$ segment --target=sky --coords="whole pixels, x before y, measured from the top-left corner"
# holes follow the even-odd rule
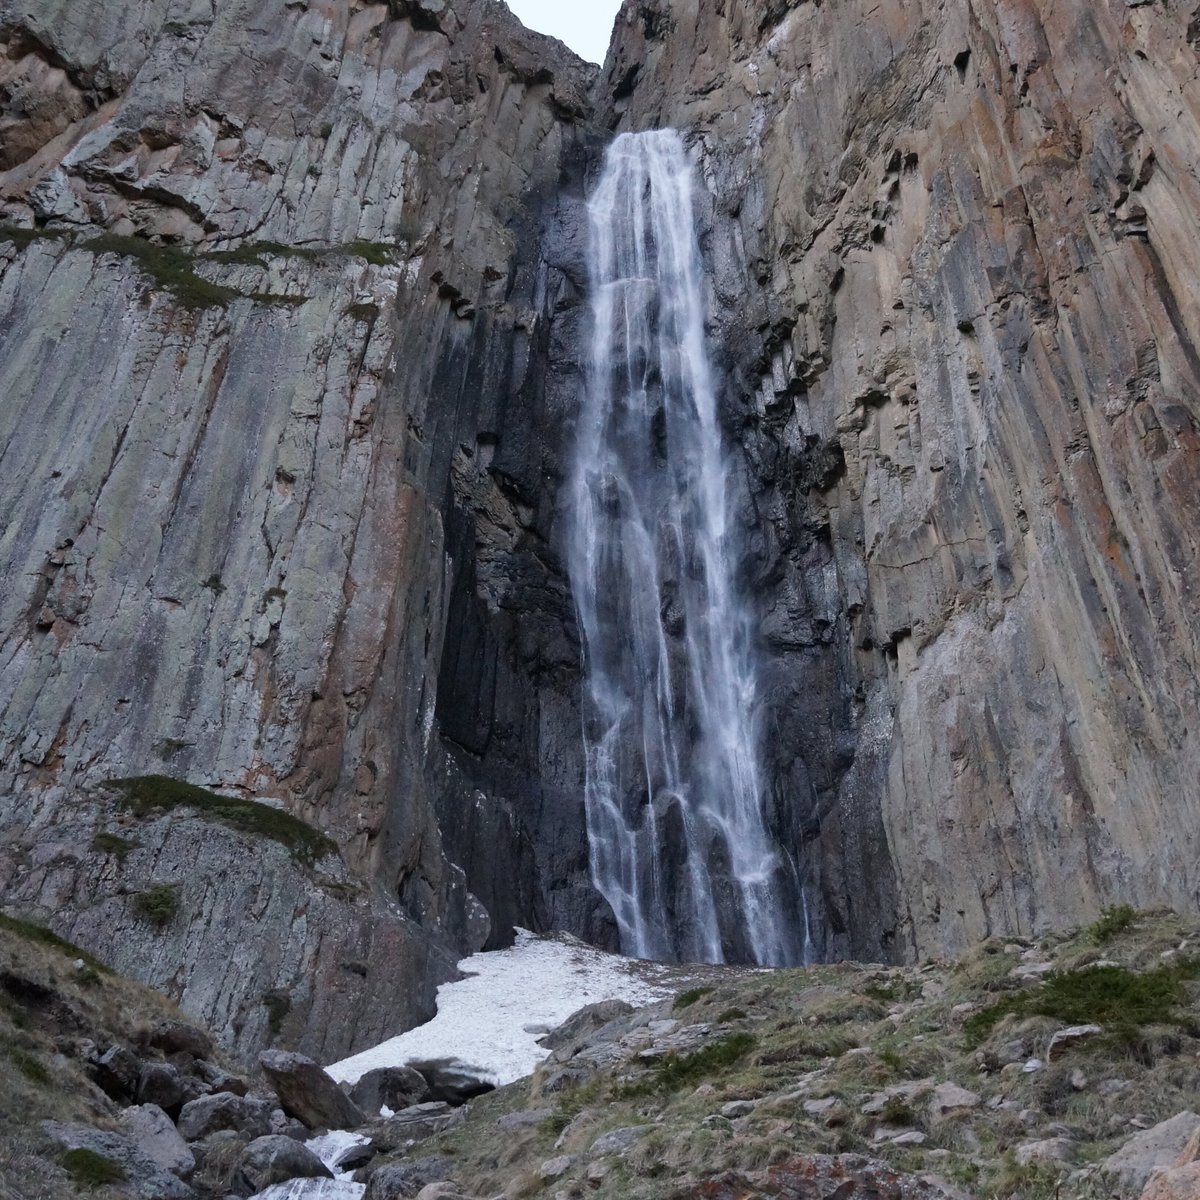
[[[602,63],[606,54],[614,22],[621,0],[507,0],[508,6],[527,27],[559,38],[584,58],[595,63]]]

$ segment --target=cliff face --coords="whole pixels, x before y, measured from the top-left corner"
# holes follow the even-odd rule
[[[424,1017],[458,954],[522,925],[564,927],[611,945],[612,921],[587,882],[577,634],[562,564],[560,489],[580,390],[585,238],[581,201],[610,129],[683,128],[701,165],[712,331],[748,549],[742,572],[764,636],[771,823],[802,842],[821,952],[893,959],[1089,917],[1105,902],[1197,904],[1200,754],[1195,727],[1200,616],[1191,588],[1200,525],[1198,21],[1194,2],[627,0],[602,77],[490,0],[246,0],[19,4],[0,0],[0,558],[0,888],[5,899],[174,995],[246,1051],[264,1043],[286,996],[285,1038],[332,1058]],[[333,837],[341,857],[311,864],[184,808],[136,820],[101,783],[159,773],[283,807]],[[164,934],[138,918],[134,892],[176,884],[181,907]]]
[[[1087,918],[1103,903],[1197,905],[1200,747],[1196,726],[1200,617],[1193,588],[1200,512],[1200,239],[1200,62],[1196,3],[1113,0],[967,0],[963,3],[628,2],[607,67],[606,105],[617,128],[674,125],[692,132],[713,200],[708,233],[716,336],[729,359],[728,423],[746,459],[746,519],[756,543],[749,571],[772,656],[775,776],[804,807],[829,949],[937,952],[997,931],[1026,931]]]
[[[530,34],[492,0],[173,2],[110,0],[97,6],[1,4],[0,222],[23,228],[0,239],[0,498],[5,586],[0,601],[0,873],[6,900],[54,914],[60,927],[145,979],[196,999],[193,1012],[255,1043],[267,1037],[261,996],[277,989],[304,1000],[314,959],[346,972],[344,1007],[292,1014],[293,1041],[335,1055],[373,1038],[372,998],[391,994],[397,1024],[429,1014],[434,984],[489,933],[461,866],[492,913],[493,936],[555,916],[537,872],[555,837],[545,799],[578,772],[579,751],[558,730],[578,726],[571,609],[550,542],[556,439],[573,386],[549,368],[551,315],[567,330],[576,292],[568,212],[581,187],[585,98],[595,73],[558,44]],[[104,856],[89,840],[121,815],[97,783],[158,772],[277,804],[334,835],[346,868],[372,891],[346,907],[247,847],[193,828],[173,854]],[[115,918],[112,900],[155,882],[180,882],[187,905],[174,927],[208,950],[165,954],[158,933]],[[553,866],[574,925],[589,927],[586,853],[578,840]],[[263,939],[263,906],[281,947],[252,961],[243,948]],[[557,761],[517,796],[536,849],[503,790]],[[492,877],[473,858],[472,838],[484,843]],[[437,810],[456,840],[446,853]]]

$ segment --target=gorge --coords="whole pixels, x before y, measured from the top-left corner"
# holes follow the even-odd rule
[[[1194,912],[1200,902],[1200,614],[1193,594],[1200,506],[1200,11],[1193,0],[626,0],[602,71],[520,26],[499,0],[97,0],[0,1],[0,835],[0,898],[140,980],[162,988],[243,1054],[279,1041],[329,1063],[422,1021],[463,955],[507,944],[515,927],[567,930],[601,947],[669,956],[906,962],[1088,921],[1116,902]],[[650,250],[682,300],[642,314],[595,355],[601,287],[650,271],[625,259]],[[662,574],[638,558],[637,523],[604,527],[622,472],[632,506],[687,508],[695,538]],[[614,220],[607,252],[588,260],[597,205],[645,194],[646,171],[664,207],[638,235]],[[623,434],[580,401],[633,374],[647,381],[645,423]],[[592,611],[577,583],[619,544],[627,572],[660,581],[661,596],[597,588]],[[663,457],[694,475],[689,488],[641,491],[625,453]],[[705,343],[714,385],[649,343],[664,324]],[[607,711],[606,677],[635,667],[654,681],[638,714]],[[658,904],[677,916],[672,944],[658,944],[638,916]],[[683,397],[701,419],[677,432],[657,393]],[[690,729],[676,745],[660,717],[686,693]],[[147,921],[137,899],[159,889],[174,899],[168,921]],[[647,793],[631,808],[633,762],[651,766]]]

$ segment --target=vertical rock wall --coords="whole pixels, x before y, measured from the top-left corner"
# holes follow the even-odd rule
[[[675,125],[690,132],[709,182],[714,334],[729,356],[728,424],[744,455],[746,522],[757,542],[747,568],[769,650],[776,777],[808,839],[828,951],[870,954],[949,951],[994,931],[1026,932],[1092,917],[1103,903],[1195,905],[1200,901],[1200,748],[1196,726],[1200,620],[1194,589],[1200,507],[1200,239],[1200,63],[1194,0],[985,0],[823,4],[799,0],[630,0],[623,9],[604,87],[610,122],[620,129]]]
[[[550,371],[552,317],[567,329],[575,288],[569,205],[579,188],[591,70],[558,44],[529,33],[493,0],[307,0],[107,1],[94,5],[0,3],[0,430],[0,560],[0,815],[5,901],[33,909],[143,976],[195,1000],[196,1016],[262,1041],[261,994],[275,988],[305,995],[316,947],[353,965],[345,1005],[293,1015],[292,1040],[335,1055],[381,1032],[372,997],[390,986],[397,1026],[428,1014],[434,984],[487,935],[472,888],[494,913],[493,935],[556,915],[539,872],[551,850],[530,837],[566,818],[545,812],[579,765],[563,731],[574,726],[574,629],[550,536],[556,447],[573,364]],[[104,855],[88,839],[122,817],[94,786],[108,778],[159,773],[276,804],[329,832],[387,928],[364,953],[361,912],[295,927],[317,900],[228,912],[229,847],[221,836],[197,856]],[[154,931],[92,912],[153,882],[178,883],[192,899],[177,928],[205,937],[298,943],[250,971],[220,955],[170,962]],[[589,904],[579,851],[552,864],[561,889]]]

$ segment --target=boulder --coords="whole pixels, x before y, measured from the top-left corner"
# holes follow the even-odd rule
[[[254,1140],[244,1150],[238,1165],[238,1172],[243,1182],[254,1194],[272,1185],[296,1179],[333,1179],[332,1174],[316,1155],[304,1145],[288,1137],[280,1135],[267,1135]]]
[[[448,1180],[452,1169],[452,1161],[446,1157],[431,1156],[380,1167],[370,1174],[363,1200],[413,1200],[421,1190],[430,1185]]]
[[[242,1097],[226,1092],[202,1097],[183,1105],[177,1124],[180,1134],[188,1141],[197,1141],[217,1131],[230,1130],[255,1138],[271,1133],[271,1105],[252,1097]]]
[[[544,1161],[539,1168],[539,1177],[544,1181],[551,1181],[560,1178],[568,1172],[574,1164],[574,1159],[570,1156],[563,1155]]]
[[[466,1119],[467,1108],[455,1108],[444,1102],[428,1102],[402,1110],[391,1117],[371,1125],[366,1131],[373,1146],[379,1151],[389,1152],[399,1149],[411,1143],[421,1141],[462,1123]]]
[[[1016,1147],[1015,1156],[1019,1165],[1024,1166],[1039,1162],[1048,1163],[1069,1163],[1075,1160],[1077,1152],[1076,1143],[1069,1138],[1057,1137],[1022,1143]]]
[[[1154,1171],[1140,1200],[1200,1200],[1200,1126],[1170,1168]]]
[[[229,1073],[222,1068],[206,1061],[201,1060],[196,1062],[195,1067],[196,1073],[208,1086],[212,1092],[229,1092],[241,1096],[247,1095],[249,1091],[249,1083],[245,1078]]]
[[[148,1038],[149,1045],[165,1054],[186,1053],[197,1059],[206,1059],[212,1055],[214,1047],[213,1039],[207,1032],[185,1021],[169,1019],[158,1022],[152,1030]]]
[[[1134,1136],[1102,1164],[1105,1171],[1131,1190],[1144,1188],[1157,1168],[1170,1168],[1179,1158],[1200,1128],[1200,1115],[1186,1111]]]
[[[181,1178],[189,1178],[195,1167],[195,1158],[168,1115],[161,1107],[153,1104],[128,1107],[120,1114],[119,1121],[123,1134],[161,1166]]]
[[[551,1032],[538,1040],[540,1045],[551,1050],[576,1043],[597,1031],[614,1019],[634,1012],[632,1005],[620,1000],[608,1000],[586,1006],[570,1016],[566,1021]]]
[[[44,1121],[41,1128],[66,1150],[86,1150],[103,1157],[116,1164],[124,1174],[120,1192],[133,1200],[194,1200],[194,1191],[148,1154],[133,1140],[125,1136],[80,1125]]]
[[[358,1107],[316,1062],[298,1053],[272,1050],[260,1054],[259,1061],[277,1094],[283,1110],[312,1129],[354,1129],[367,1124],[367,1119]]]
[[[461,1105],[480,1095],[494,1090],[494,1084],[482,1078],[479,1069],[454,1059],[442,1059],[409,1063],[427,1080],[430,1098],[436,1101],[443,1101],[453,1105]]]
[[[139,1059],[128,1049],[119,1045],[113,1045],[104,1052],[94,1065],[93,1076],[98,1086],[111,1098],[118,1101],[126,1101],[134,1098],[142,1065]]]
[[[384,1106],[395,1112],[430,1099],[430,1089],[425,1077],[419,1072],[407,1066],[398,1066],[377,1069],[366,1073],[351,1088],[350,1097],[363,1112],[371,1117],[378,1116]]]
[[[136,1097],[140,1105],[155,1105],[176,1117],[187,1100],[195,1097],[189,1095],[182,1076],[176,1067],[166,1062],[146,1062],[141,1068],[138,1079]]]
[[[950,1082],[945,1082],[935,1087],[930,1098],[929,1111],[931,1121],[936,1123],[965,1115],[978,1108],[982,1102],[981,1095]]]

